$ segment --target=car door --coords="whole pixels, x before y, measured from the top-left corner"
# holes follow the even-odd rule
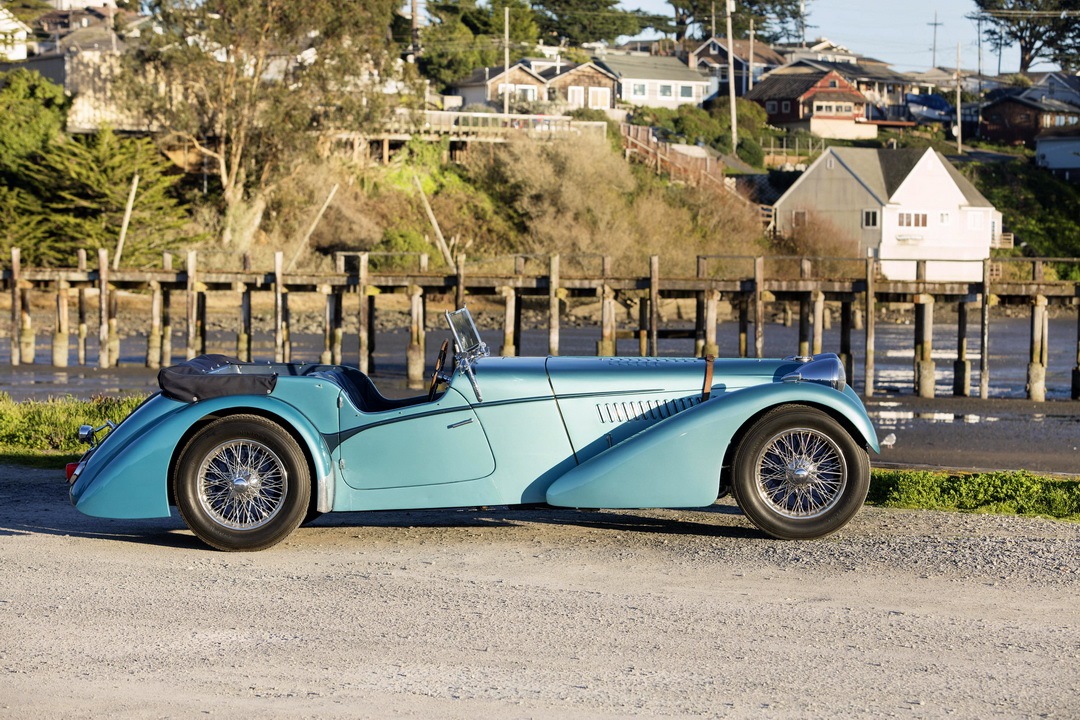
[[[346,484],[358,490],[371,490],[416,487],[465,482],[486,477],[495,470],[495,461],[485,433],[478,418],[466,399],[453,387],[435,401],[377,413],[363,413],[344,401],[340,413],[340,442],[335,454],[339,469]]]

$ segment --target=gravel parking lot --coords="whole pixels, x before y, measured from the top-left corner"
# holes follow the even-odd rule
[[[1036,519],[865,509],[841,534],[815,542],[774,542],[754,530],[728,501],[704,511],[596,512],[491,509],[326,516],[270,551],[236,555],[207,550],[175,520],[127,521],[84,518],[69,505],[59,472],[0,466],[0,718],[161,717],[370,718],[825,717],[1076,717],[1080,525]]]

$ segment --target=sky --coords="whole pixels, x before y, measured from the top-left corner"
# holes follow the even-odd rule
[[[807,40],[824,37],[859,54],[887,62],[897,71],[912,72],[924,71],[936,66],[955,67],[957,47],[959,43],[962,69],[974,71],[979,68],[978,32],[975,21],[965,18],[977,9],[974,0],[903,0],[899,2],[884,0],[807,0]],[[622,0],[621,8],[640,9],[653,13],[671,15],[671,6],[662,0]],[[1000,69],[1005,74],[1016,72],[1019,66],[1019,50],[1013,46],[1002,53]],[[998,74],[998,56],[984,41],[981,66],[984,74]],[[723,0],[718,0],[717,30],[720,34],[724,25],[719,15],[724,5]],[[1044,64],[1033,66],[1032,70],[1043,71],[1056,68]],[[935,55],[935,12],[937,22]]]

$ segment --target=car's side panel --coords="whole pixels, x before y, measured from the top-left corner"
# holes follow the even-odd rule
[[[336,388],[329,383],[318,385],[304,380],[304,385],[280,382],[273,396],[229,396],[188,404],[168,400],[160,396],[151,402],[170,409],[167,414],[156,416],[150,421],[129,425],[135,416],[124,422],[116,431],[125,430],[126,437],[108,437],[88,460],[85,470],[71,490],[72,501],[81,512],[93,516],[119,518],[169,517],[168,490],[169,465],[180,441],[192,426],[207,416],[252,412],[276,418],[295,431],[311,455],[316,475],[317,493],[333,486],[334,472],[329,451],[322,433],[336,433],[336,416],[333,427],[317,428],[305,414],[286,401],[310,403],[314,409],[327,406],[336,412]]]
[[[556,506],[633,508],[642,507],[696,507],[711,504],[717,497],[721,468],[726,449],[734,435],[747,420],[764,410],[785,403],[803,403],[830,409],[848,420],[871,449],[877,450],[877,441],[872,427],[856,396],[847,388],[842,392],[813,383],[785,383],[755,386],[720,395],[650,427],[571,470],[551,485],[547,492],[547,502]]]
[[[495,470],[495,462],[484,429],[468,401],[455,388],[450,388],[437,401],[378,413],[362,413],[346,402],[341,409],[341,443],[334,453],[345,482],[355,490],[384,490],[466,482],[486,477]]]

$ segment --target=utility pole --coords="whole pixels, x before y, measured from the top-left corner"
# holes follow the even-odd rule
[[[747,92],[753,89],[754,79],[755,40],[754,18],[751,16],[750,21],[749,35],[750,33],[749,44],[749,75],[747,83]]]
[[[727,47],[728,59],[728,79],[731,129],[732,153],[736,153],[738,140],[737,131],[735,86],[734,69],[733,33],[732,26],[732,14],[735,8],[735,0],[726,0],[727,11],[726,16]]]
[[[420,48],[419,17],[419,0],[411,0],[411,51],[412,61],[415,62],[415,58],[419,53]]]
[[[937,29],[938,27],[943,25],[944,23],[938,21],[938,15],[935,10],[934,17],[934,22],[927,24],[933,27],[932,65],[932,67],[937,67],[936,62],[936,51]]]
[[[958,154],[962,152],[962,122],[961,99],[961,72],[960,68],[961,60],[961,48],[960,43],[957,43],[956,56],[956,130],[957,150]]]
[[[509,115],[509,98],[511,86],[509,82],[510,78],[509,53],[509,6],[504,7],[504,80],[503,85],[504,89],[503,98],[503,115]]]
[[[716,38],[715,19],[715,0],[711,4],[711,13],[710,38]]]

